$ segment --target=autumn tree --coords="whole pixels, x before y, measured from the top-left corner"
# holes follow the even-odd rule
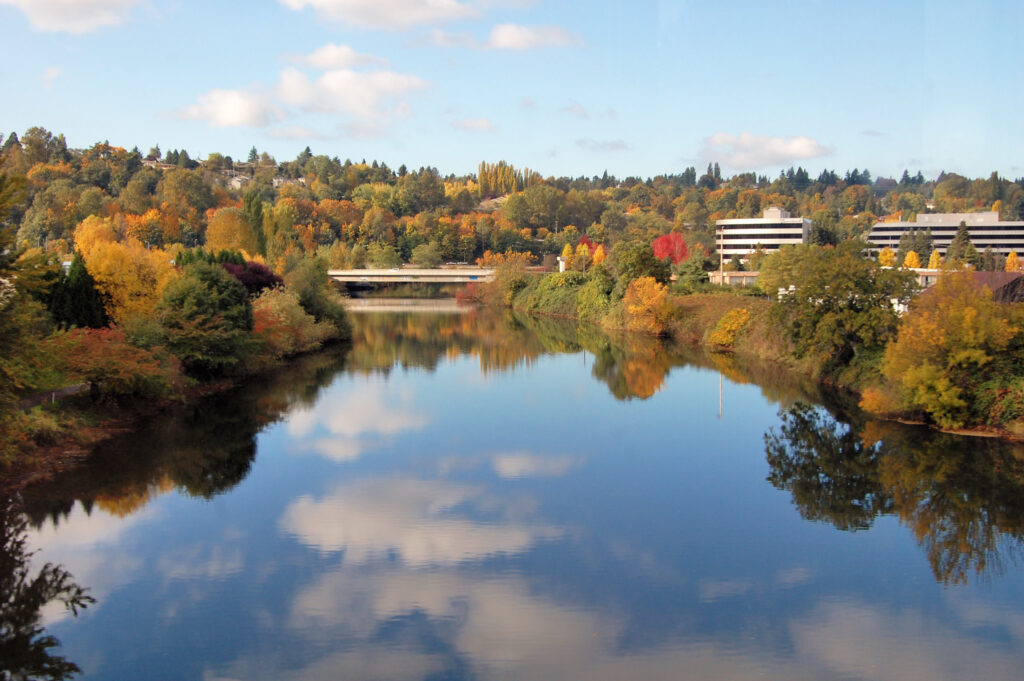
[[[930,269],[937,269],[941,268],[942,264],[942,259],[937,248],[931,251],[927,267]]]
[[[630,281],[623,299],[623,306],[627,316],[627,327],[631,330],[658,335],[664,333],[671,314],[671,305],[668,300],[668,290],[665,285],[657,281],[654,277],[645,276]]]
[[[1021,268],[1020,259],[1015,251],[1011,250],[1006,259],[1004,268],[1006,272],[1018,272]]]
[[[915,251],[911,250],[912,251],[908,251],[903,263],[903,267],[912,269],[921,267],[920,259],[918,255]]]
[[[984,422],[986,415],[982,413],[984,401],[979,399],[979,388],[991,379],[1009,379],[1020,375],[1021,363],[1019,352],[1006,352],[1014,339],[1021,334],[1020,318],[1014,318],[1009,307],[994,302],[991,289],[975,285],[973,273],[949,273],[939,278],[935,286],[915,299],[894,341],[886,350],[883,365],[884,374],[896,384],[905,406],[922,410],[942,427],[959,427],[967,423]]]
[[[571,269],[572,264],[573,260],[574,250],[571,244],[566,243],[562,250],[560,257],[564,260],[565,269]]]
[[[669,259],[673,265],[677,265],[688,257],[688,248],[685,240],[681,234],[677,232],[671,232],[655,239],[652,243],[652,247],[655,257],[662,259]]]
[[[248,293],[241,283],[218,265],[199,262],[186,267],[181,277],[166,287],[156,312],[166,336],[168,350],[176,355],[190,374],[202,376],[213,376],[226,374],[239,366],[249,347],[249,334],[253,325],[252,307]]]
[[[122,324],[134,317],[144,317],[152,314],[161,298],[164,288],[178,276],[168,254],[161,250],[149,250],[135,240],[129,240],[123,243],[103,241],[96,243],[87,251],[82,252],[86,265],[105,301],[107,315],[116,323]]]
[[[883,267],[894,267],[896,263],[896,256],[890,247],[886,246],[878,253],[878,262]]]
[[[209,222],[206,232],[206,246],[211,250],[234,250],[241,251],[249,255],[257,255],[260,251],[260,244],[256,233],[246,213],[236,208],[229,207],[218,210]],[[254,206],[249,209],[255,212]]]

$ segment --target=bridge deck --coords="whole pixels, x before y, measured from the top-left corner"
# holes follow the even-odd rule
[[[340,282],[375,283],[464,283],[476,281],[489,281],[493,279],[494,269],[484,268],[461,267],[442,269],[420,269],[406,268],[382,269],[329,270],[327,274],[332,280]]]

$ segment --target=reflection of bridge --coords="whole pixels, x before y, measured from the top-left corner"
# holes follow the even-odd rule
[[[492,281],[494,274],[494,270],[490,269],[471,267],[460,267],[444,269],[419,269],[405,268],[383,269],[329,270],[328,274],[334,281],[348,283],[379,284],[388,283],[466,283],[480,281]]]
[[[345,306],[348,311],[354,313],[431,313],[462,314],[475,310],[474,306],[459,305],[454,298],[436,299],[399,299],[377,298],[350,298],[345,300]]]

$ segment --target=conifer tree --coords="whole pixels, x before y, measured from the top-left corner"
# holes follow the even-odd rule
[[[77,327],[100,328],[107,326],[109,322],[102,297],[96,286],[95,281],[89,273],[81,255],[77,251],[65,276],[64,274],[55,287],[50,300],[49,309],[57,324],[65,328]]]

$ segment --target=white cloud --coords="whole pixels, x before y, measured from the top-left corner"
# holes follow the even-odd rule
[[[280,114],[267,98],[259,94],[244,91],[216,89],[197,97],[197,103],[184,109],[179,115],[184,119],[204,120],[216,127],[263,127],[269,124],[272,119],[280,118]]]
[[[539,26],[531,27],[512,24],[499,24],[492,29],[487,44],[488,48],[496,49],[525,50],[543,47],[560,47],[576,45],[580,43],[579,39],[563,29],[555,26]]]
[[[746,132],[738,134],[720,132],[712,135],[704,140],[701,155],[702,159],[720,161],[732,168],[746,170],[759,169],[768,166],[786,165],[798,161],[829,155],[833,150],[806,136],[799,136],[786,138],[780,137],[761,136]]]
[[[475,132],[492,132],[497,129],[494,123],[489,118],[474,118],[470,119],[463,119],[452,121],[452,127],[457,130]]]
[[[345,551],[345,564],[363,564],[379,558],[393,556],[408,566],[422,567],[478,560],[497,554],[523,552],[541,538],[558,536],[557,530],[517,523],[479,522],[451,515],[451,509],[469,504],[493,504],[478,488],[442,482],[411,479],[383,479],[366,481],[338,488],[329,496],[319,501],[304,496],[289,506],[281,520],[281,527],[304,543],[326,553]]]
[[[627,143],[620,139],[612,140],[597,140],[590,138],[581,138],[576,140],[577,146],[588,151],[597,152],[622,151],[626,151],[630,148]]]
[[[20,9],[27,17],[34,28],[43,31],[58,32],[62,31],[78,34],[83,34],[102,27],[119,25],[123,23],[132,7],[137,4],[139,0],[0,0],[0,5],[9,5]]]
[[[387,64],[387,60],[382,58],[356,52],[351,46],[330,43],[294,60],[300,63],[322,70],[342,69],[373,65]]]
[[[297,11],[310,7],[321,17],[330,21],[366,28],[373,28],[393,30],[402,30],[421,25],[435,24],[476,17],[477,13],[473,8],[456,0],[279,0],[284,6]]]
[[[51,89],[54,80],[63,75],[63,71],[58,67],[49,67],[45,69],[42,77],[43,87],[48,90]]]
[[[307,111],[331,114],[345,113],[362,118],[372,118],[389,112],[383,108],[385,104],[413,91],[425,89],[429,84],[416,76],[401,74],[390,71],[376,71],[362,74],[345,68],[327,71],[314,81],[298,69],[288,68],[281,72],[276,92],[283,103]]]

